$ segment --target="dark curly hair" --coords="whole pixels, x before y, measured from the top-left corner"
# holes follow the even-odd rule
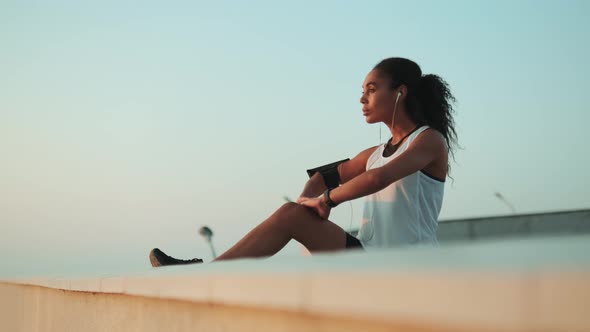
[[[446,141],[449,153],[454,157],[454,150],[457,143],[457,138],[453,116],[454,113],[453,104],[456,101],[449,88],[448,84],[440,77],[436,75],[430,74],[423,76],[419,65],[409,59],[401,58],[387,58],[379,63],[373,68],[381,75],[390,78],[392,82],[392,90],[404,84],[407,89],[407,94],[405,100],[406,109],[411,119],[418,124],[425,124],[439,131],[444,137]]]

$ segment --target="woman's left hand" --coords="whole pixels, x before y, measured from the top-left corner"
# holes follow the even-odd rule
[[[316,198],[312,198],[300,197],[297,201],[299,204],[310,208],[316,212],[320,218],[324,219],[328,219],[329,215],[330,215],[331,209],[323,200],[323,196]]]

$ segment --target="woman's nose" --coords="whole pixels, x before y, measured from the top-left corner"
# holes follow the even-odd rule
[[[360,102],[361,104],[365,104],[367,103],[367,99],[365,98],[365,94],[363,94],[360,98]]]

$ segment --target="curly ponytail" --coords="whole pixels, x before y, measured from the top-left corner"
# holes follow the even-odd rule
[[[413,121],[419,124],[425,124],[439,131],[444,137],[446,141],[448,150],[453,157],[454,149],[457,144],[457,138],[453,116],[454,113],[453,104],[456,101],[450,90],[448,85],[441,77],[431,74],[422,76],[421,68],[414,62],[408,59],[402,58],[389,58],[382,61],[373,68],[383,75],[388,76],[392,82],[392,89],[405,85],[408,91],[405,101],[406,110]]]
[[[420,104],[419,111],[423,116],[427,125],[439,131],[444,137],[447,142],[448,149],[451,154],[454,152],[454,147],[457,143],[457,139],[453,115],[454,111],[453,104],[456,100],[452,94],[447,83],[441,77],[431,74],[429,74],[421,77],[419,84],[417,93]]]

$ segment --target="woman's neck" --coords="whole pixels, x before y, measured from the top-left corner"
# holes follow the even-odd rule
[[[391,130],[392,136],[391,144],[393,145],[397,144],[413,131],[417,128],[417,124],[410,120],[406,118],[400,117],[396,119],[396,122]]]

